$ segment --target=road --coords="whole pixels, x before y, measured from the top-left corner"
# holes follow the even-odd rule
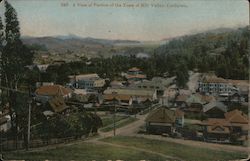
[[[195,92],[198,87],[197,84],[198,86],[198,81],[201,75],[200,73],[196,73],[192,74],[189,78],[189,80],[187,84],[188,88],[191,92]]]

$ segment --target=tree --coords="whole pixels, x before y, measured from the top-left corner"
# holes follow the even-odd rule
[[[18,120],[21,120],[17,117],[23,115],[19,112],[22,111],[20,108],[27,108],[24,106],[16,106],[19,104],[28,104],[24,99],[17,100],[17,92],[19,84],[25,76],[26,66],[32,64],[33,60],[33,54],[22,42],[20,38],[20,29],[16,11],[15,10],[10,3],[6,0],[4,4],[5,4],[5,24],[0,23],[1,39],[1,61],[0,65],[1,73],[1,85],[11,89],[11,94],[8,89],[6,96],[10,106],[10,112],[12,123],[12,130],[17,136],[18,130],[18,125],[19,127]],[[15,114],[15,118],[13,118],[13,114]],[[2,38],[4,34],[4,40]]]
[[[3,49],[2,56],[2,60],[1,64],[2,70],[2,76],[4,85],[10,88],[15,89],[17,90],[19,82],[24,75],[25,70],[26,66],[31,64],[33,60],[33,54],[27,47],[23,45],[22,41],[20,39],[20,32],[19,23],[17,18],[17,14],[14,8],[7,2],[9,1],[5,1],[5,38],[6,44]]]
[[[186,65],[183,63],[179,63],[181,64],[177,67],[176,74],[176,85],[181,88],[187,87],[186,86],[187,81],[188,83],[189,77],[188,70]]]

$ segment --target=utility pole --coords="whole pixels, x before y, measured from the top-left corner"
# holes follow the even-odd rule
[[[113,121],[113,136],[117,135],[116,134],[116,98],[117,92],[112,92],[114,103],[114,108]]]
[[[26,150],[29,150],[30,138],[30,133],[31,119],[31,109],[32,105],[30,104],[32,104],[31,91],[30,87],[29,86],[29,97],[30,97],[28,101],[28,121],[27,136],[27,145]]]
[[[30,132],[31,118],[31,105],[32,101],[30,99],[28,103],[29,104],[28,111],[28,124],[27,137],[27,150],[29,150],[30,138]]]
[[[250,125],[250,122],[248,122],[248,148],[250,147],[250,128],[249,127],[250,127],[249,123]],[[248,28],[248,32],[250,32],[250,0],[246,0],[248,1],[249,9],[249,21]],[[250,118],[250,105],[248,104],[248,118]],[[250,157],[250,151],[248,151],[248,160]],[[248,50],[250,50],[250,46],[248,43],[248,48],[249,46]],[[250,98],[248,98],[248,103],[250,101]],[[249,95],[250,93],[250,87],[249,89]],[[249,78],[249,84],[250,82],[250,77]],[[249,61],[250,59],[250,57],[248,57]],[[249,62],[249,67],[250,65],[250,61]],[[250,73],[248,74],[250,75]]]

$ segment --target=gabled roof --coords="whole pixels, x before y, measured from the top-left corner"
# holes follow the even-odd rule
[[[47,86],[42,86],[38,88],[35,92],[37,95],[50,96],[64,96],[69,94],[72,93],[72,90],[68,88],[66,88],[60,85],[49,85]]]
[[[230,132],[229,127],[226,127],[218,124],[218,125],[209,126],[207,127],[207,131],[208,133],[223,134],[229,134]]]
[[[210,110],[214,108],[216,108],[222,111],[223,112],[227,112],[227,106],[225,106],[222,102],[214,101],[212,102],[211,102],[205,105],[203,109],[203,113],[204,111],[205,113]]]
[[[229,112],[228,112],[224,114],[226,119],[230,122],[233,123],[237,123],[248,124],[248,116],[241,111],[237,109],[234,110]]]
[[[64,101],[65,100],[61,97],[55,97],[49,100],[49,104],[53,111],[57,113],[63,112],[64,110],[68,108]]]
[[[170,110],[165,107],[161,107],[159,108],[154,110],[147,116],[146,120],[147,122],[160,123],[175,123],[175,111]]]

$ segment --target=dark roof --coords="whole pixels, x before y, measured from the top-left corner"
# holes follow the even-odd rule
[[[65,103],[63,98],[61,97],[55,97],[49,100],[49,104],[53,111],[57,113],[63,112],[64,110],[68,108]]]
[[[206,112],[214,108],[216,108],[224,112],[227,112],[227,106],[226,106],[221,102],[215,101],[213,101],[209,103],[204,106],[203,111],[203,112],[207,113]]]
[[[150,113],[146,119],[146,122],[163,123],[174,123],[175,121],[175,111],[170,110],[165,107],[161,107],[159,108],[154,110]]]

